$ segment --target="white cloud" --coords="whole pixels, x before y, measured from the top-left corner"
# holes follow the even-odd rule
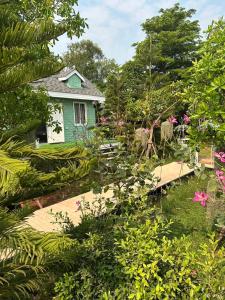
[[[207,5],[205,8],[200,11],[199,15],[200,23],[203,30],[207,29],[208,25],[210,25],[212,21],[212,20],[216,20],[220,18],[222,15],[221,7],[219,7],[215,5]]]
[[[146,18],[150,18],[154,15],[157,15],[160,8],[166,8],[171,7],[174,3],[179,2],[186,8],[194,8],[198,10],[195,18],[200,20],[201,26],[205,29],[211,23],[212,19],[217,19],[222,13],[224,4],[215,4],[213,0],[147,0],[80,0],[79,7],[78,9],[83,17],[88,19],[89,28],[81,38],[88,38],[98,43],[108,57],[116,59],[119,63],[122,63],[129,59],[133,54],[132,43],[143,39],[144,34],[141,30],[140,24],[144,22]],[[61,53],[65,52],[67,46],[71,41],[64,36],[60,38],[60,42],[54,48],[57,53]],[[77,41],[76,37],[73,41]]]

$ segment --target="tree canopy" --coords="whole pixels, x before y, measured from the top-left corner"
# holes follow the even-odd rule
[[[197,20],[192,21],[191,19],[195,13],[195,9],[186,10],[177,3],[172,7],[168,9],[160,9],[160,15],[152,17],[151,19],[147,19],[142,25],[142,30],[146,33],[146,38],[142,41],[135,44],[136,50],[135,59],[144,65],[146,68],[151,67],[152,73],[167,74],[169,80],[173,81],[181,78],[184,69],[191,66],[192,62],[196,56],[196,50],[198,49],[200,28]]]
[[[47,97],[42,90],[34,92],[27,84],[33,81],[48,76],[59,71],[63,66],[61,60],[50,52],[49,47],[58,37],[66,32],[69,36],[73,34],[81,35],[85,27],[85,20],[81,18],[79,14],[74,11],[73,5],[77,4],[77,1],[72,0],[64,1],[53,0],[49,1],[38,1],[15,0],[11,1],[0,1],[0,22],[1,26],[0,41],[0,75],[1,85],[0,89],[1,101],[0,113],[1,113],[0,131],[5,131],[10,130],[16,127],[27,125],[35,120],[44,121],[48,121],[50,114],[49,108],[47,106]]]
[[[173,94],[170,85],[177,81],[181,80],[185,72],[191,65],[193,60],[198,56],[197,51],[199,47],[200,39],[199,33],[200,29],[198,22],[191,19],[195,12],[193,9],[187,10],[176,3],[173,7],[166,9],[161,9],[158,15],[146,20],[142,25],[142,29],[146,35],[145,40],[135,43],[135,54],[131,60],[126,63],[121,67],[120,78],[122,78],[126,96],[132,101],[135,101],[146,98],[146,94],[151,95],[155,92],[158,97],[161,94],[165,98],[171,99]],[[111,112],[117,104],[113,104],[114,98],[107,97],[106,101],[109,108],[111,106]],[[178,88],[173,84],[175,93]],[[125,104],[123,98],[121,106]],[[109,86],[107,89],[113,88]],[[111,95],[108,91],[107,95]]]

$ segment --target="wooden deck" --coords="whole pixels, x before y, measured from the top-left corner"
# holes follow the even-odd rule
[[[54,213],[58,212],[67,213],[68,216],[75,225],[79,224],[81,220],[81,212],[77,210],[76,202],[84,199],[90,203],[94,202],[97,197],[92,191],[88,192],[61,202],[35,211],[32,215],[28,217],[26,222],[35,229],[45,232],[57,231],[61,229],[58,224],[53,224],[55,218],[48,212],[52,211]],[[155,177],[159,178],[159,180],[156,184],[154,189],[160,188],[169,183],[189,174],[195,170],[189,168],[187,164],[183,163],[173,162],[172,163],[162,166],[156,168],[153,173]],[[98,195],[106,198],[111,198],[113,194],[113,190],[109,190],[105,193]],[[148,180],[145,181],[148,183]]]

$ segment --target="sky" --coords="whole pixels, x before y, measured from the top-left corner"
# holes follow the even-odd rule
[[[148,18],[157,15],[160,8],[169,8],[175,3],[179,2],[184,8],[193,8],[197,10],[196,14],[193,19],[199,19],[202,30],[205,30],[212,21],[221,17],[225,14],[225,0],[159,0],[79,0],[78,6],[75,10],[79,11],[82,17],[87,18],[87,22],[89,27],[79,40],[90,39],[99,45],[102,49],[106,57],[115,59],[117,63],[122,64],[124,63],[132,57],[134,53],[133,43],[143,40],[144,34],[141,29],[141,24]],[[73,38],[72,41],[63,35],[56,44],[53,49],[55,53],[61,55],[66,52],[68,44],[78,41],[78,38]]]

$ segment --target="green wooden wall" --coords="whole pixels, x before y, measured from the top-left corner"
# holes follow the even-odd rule
[[[87,101],[81,100],[77,100],[79,102],[84,103],[86,104],[87,114],[87,126],[79,126],[74,124],[74,110],[73,103],[77,101],[72,99],[59,99],[57,100],[63,104],[64,123],[65,141],[66,142],[70,142],[81,139],[84,134],[87,134],[87,129],[91,127],[95,126],[96,122],[95,107],[93,106],[93,102],[88,100]],[[90,134],[89,131],[88,134]]]
[[[66,82],[67,86],[71,88],[81,88],[81,79],[76,75],[74,75],[70,77]]]

